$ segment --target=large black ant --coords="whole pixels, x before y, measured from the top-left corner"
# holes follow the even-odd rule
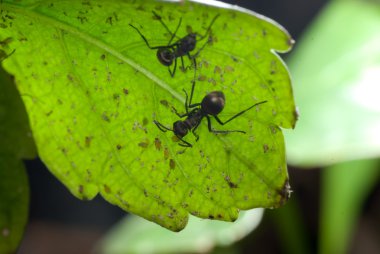
[[[185,36],[186,37],[181,38],[176,35],[180,26],[182,22],[182,18],[180,18],[177,26],[173,34],[164,22],[163,22],[161,17],[156,12],[152,11],[156,19],[160,21],[160,22],[171,36],[171,37],[167,45],[163,46],[151,46],[145,36],[140,32],[138,28],[129,23],[129,25],[136,30],[150,49],[157,49],[157,57],[161,64],[167,66],[171,77],[174,77],[176,71],[177,65],[177,58],[181,58],[182,70],[185,70],[183,56],[187,55],[190,60],[193,64],[195,69],[196,65],[196,61],[195,59],[203,49],[210,40],[207,41],[194,55],[190,55],[190,52],[194,50],[196,46],[197,41],[201,41],[210,33],[211,27],[215,21],[219,17],[219,13],[214,17],[203,36],[195,32],[191,32]],[[172,42],[175,37],[179,38],[176,42],[172,43]],[[170,68],[174,61],[174,66],[172,70]]]
[[[184,140],[183,137],[187,135],[190,130],[196,138],[197,142],[200,136],[195,132],[204,117],[207,119],[209,132],[217,134],[227,134],[233,132],[247,133],[245,131],[237,130],[215,130],[212,128],[210,116],[213,116],[220,125],[224,125],[229,122],[256,106],[268,102],[266,101],[262,101],[257,103],[238,113],[230,118],[224,122],[219,119],[218,114],[224,109],[225,103],[225,96],[223,92],[219,91],[214,91],[209,93],[203,98],[201,103],[191,103],[194,91],[195,81],[193,83],[189,102],[187,92],[183,89],[186,96],[185,102],[185,106],[186,114],[179,114],[175,108],[173,108],[174,112],[181,118],[186,117],[185,121],[179,120],[173,123],[173,128],[171,129],[165,126],[158,121],[154,120],[154,122],[160,130],[164,132],[168,131],[172,131],[175,135],[182,143],[178,144],[185,147],[193,147],[190,143]],[[189,109],[193,109],[190,112]]]

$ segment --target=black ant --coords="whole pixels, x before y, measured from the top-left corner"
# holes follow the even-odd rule
[[[190,130],[196,138],[197,142],[200,136],[195,132],[204,117],[207,119],[209,132],[217,134],[227,134],[233,132],[247,133],[245,131],[237,130],[216,130],[212,129],[211,121],[210,116],[213,116],[220,125],[224,125],[249,110],[256,106],[267,102],[268,101],[263,101],[256,103],[248,108],[238,113],[230,118],[224,122],[219,119],[218,115],[223,109],[225,105],[225,97],[223,92],[219,91],[214,91],[209,93],[203,98],[201,103],[191,104],[195,83],[193,80],[192,90],[191,91],[189,103],[188,102],[188,96],[187,91],[183,90],[186,96],[185,102],[185,106],[186,114],[179,114],[175,108],[173,108],[174,112],[181,118],[186,117],[184,121],[179,120],[173,123],[173,128],[171,129],[165,126],[158,121],[154,120],[154,122],[160,130],[164,132],[168,131],[172,131],[179,140],[183,142],[178,144],[185,147],[193,147],[190,143],[184,140],[183,137],[187,135]],[[193,109],[190,112],[189,109]]]
[[[182,18],[180,18],[177,26],[173,34],[170,30],[162,20],[161,16],[156,13],[152,11],[156,19],[161,23],[171,36],[170,40],[166,46],[151,46],[145,36],[140,32],[138,28],[129,23],[129,25],[136,30],[150,49],[157,49],[157,57],[161,64],[167,66],[171,77],[174,77],[176,71],[177,65],[177,58],[181,57],[182,70],[185,70],[183,56],[187,55],[192,62],[195,68],[196,67],[196,63],[195,59],[201,51],[206,45],[210,40],[205,43],[194,55],[190,55],[190,52],[194,50],[196,46],[197,41],[203,40],[210,32],[211,27],[215,21],[219,17],[219,13],[214,17],[207,29],[205,34],[203,35],[193,32],[191,32],[181,39],[176,35],[180,26],[182,22]],[[179,38],[176,42],[172,43],[174,37]],[[174,63],[173,71],[169,67]]]

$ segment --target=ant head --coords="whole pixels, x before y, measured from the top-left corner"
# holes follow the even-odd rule
[[[179,121],[174,122],[173,126],[173,130],[174,134],[180,138],[184,137],[188,132],[188,128],[184,123],[184,122],[179,120]]]
[[[223,110],[225,103],[225,97],[222,91],[214,91],[212,92],[211,92],[204,97],[201,103],[201,107],[204,112],[209,115],[217,115]]]
[[[174,52],[169,48],[161,48],[157,50],[157,57],[161,64],[165,65],[166,66],[170,66],[172,64],[175,57]]]

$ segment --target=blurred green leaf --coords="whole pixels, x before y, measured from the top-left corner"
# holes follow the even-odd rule
[[[129,216],[116,226],[99,245],[96,252],[99,253],[113,253],[111,254],[131,253],[205,253],[217,246],[225,246],[230,245],[244,237],[256,228],[260,224],[264,210],[262,209],[255,209],[241,213],[238,220],[234,223],[204,220],[191,216],[187,227],[179,233],[170,232],[150,222],[145,221],[138,217],[134,216]]]
[[[295,125],[294,105],[288,72],[280,59],[273,51],[284,52],[291,48],[291,38],[285,30],[270,20],[245,10],[220,8],[192,3],[168,3],[153,1],[138,2],[134,1],[71,1],[2,1],[3,17],[1,24],[0,36],[15,38],[9,45],[16,49],[14,55],[5,62],[7,70],[15,76],[17,85],[27,107],[34,135],[41,158],[57,178],[65,184],[76,197],[91,200],[98,192],[110,202],[177,232],[186,225],[189,213],[204,218],[232,221],[237,218],[239,210],[257,207],[278,207],[286,201],[289,189],[283,137],[279,126],[289,128]],[[172,140],[173,133],[162,133],[153,122],[154,118],[168,126],[178,119],[170,107],[184,111],[184,89],[189,90],[195,73],[191,70],[184,73],[177,68],[175,78],[171,78],[166,68],[158,62],[155,52],[147,48],[139,34],[129,26],[129,22],[138,27],[152,45],[166,45],[169,39],[165,29],[152,14],[152,10],[156,11],[173,31],[182,17],[182,23],[177,36],[185,36],[189,29],[203,34],[213,18],[220,13],[212,28],[212,43],[206,46],[197,59],[200,67],[197,72],[194,102],[198,102],[211,90],[222,90],[226,95],[226,107],[220,116],[223,120],[260,101],[267,100],[267,102],[247,112],[224,127],[213,121],[214,128],[244,130],[247,134],[214,135],[208,132],[206,120],[198,129],[200,138],[197,143],[191,134],[185,137],[187,141],[194,144],[193,148],[185,149]],[[190,60],[184,59],[188,66]]]
[[[312,253],[311,249],[310,239],[310,235],[306,228],[305,218],[305,214],[302,210],[299,204],[297,197],[297,193],[295,193],[286,205],[280,209],[273,211],[268,211],[267,215],[271,217],[276,228],[278,232],[278,237],[281,242],[282,247],[281,249],[281,253],[294,254],[299,254]]]
[[[18,92],[10,76],[0,67],[0,150],[0,253],[15,253],[23,234],[25,225],[27,221],[29,198],[29,190],[27,178],[25,170],[21,160],[23,158],[32,158],[36,155],[36,151],[32,137],[25,108]],[[11,54],[6,44],[7,40],[2,40],[0,51],[0,59],[6,61],[7,56]]]
[[[348,160],[377,157],[380,155],[380,105],[379,101],[380,87],[380,5],[369,1],[332,1],[314,23],[300,42],[289,62],[293,77],[296,94],[296,100],[300,110],[300,119],[296,132],[287,133],[286,137],[289,163],[301,166],[308,166],[327,165]]]
[[[21,159],[21,158],[28,159],[34,158],[36,155],[36,149],[34,143],[25,108],[15,85],[12,80],[12,76],[8,75],[0,66],[0,91],[1,89],[0,98],[0,135],[1,139],[0,144],[0,154],[10,154],[15,157]]]
[[[23,163],[16,157],[9,155],[5,155],[0,152],[0,253],[8,254],[15,253],[15,252],[22,237],[28,216],[29,194],[29,189],[27,177]]]
[[[319,253],[331,253],[340,254],[347,253],[355,224],[356,224],[358,215],[360,214],[363,202],[378,181],[380,173],[379,169],[380,163],[376,160],[364,160],[360,161],[354,161],[343,163],[330,167],[323,171],[322,184],[321,204],[319,241]]]

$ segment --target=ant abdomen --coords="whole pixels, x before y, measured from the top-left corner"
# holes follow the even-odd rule
[[[225,104],[225,97],[222,91],[213,91],[206,95],[203,99],[201,103],[201,107],[204,112],[209,115],[215,116],[219,114],[223,109]]]

